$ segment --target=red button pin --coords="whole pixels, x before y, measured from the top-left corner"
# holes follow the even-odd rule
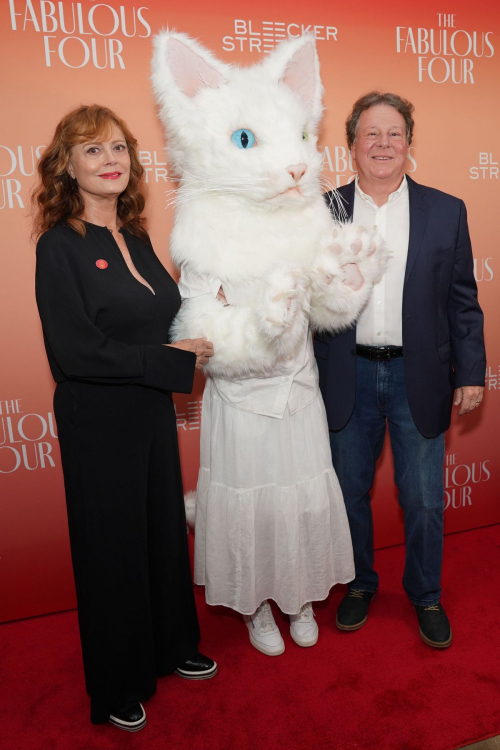
[[[108,263],[107,261],[103,259],[100,259],[96,261],[96,266],[100,269],[105,269],[108,267]]]

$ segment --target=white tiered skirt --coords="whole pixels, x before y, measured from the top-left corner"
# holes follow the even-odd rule
[[[350,582],[355,576],[350,532],[341,490],[332,465],[325,408],[320,394],[304,408],[292,415],[287,410],[281,420],[233,408],[221,399],[212,380],[208,378],[203,399],[200,468],[198,483],[195,540],[195,583],[206,586],[206,601],[212,605],[224,605],[245,614],[252,614],[264,599],[273,599],[284,613],[297,614],[304,603],[326,599],[333,584]]]

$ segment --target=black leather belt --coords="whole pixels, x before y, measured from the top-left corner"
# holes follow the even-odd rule
[[[403,347],[397,346],[376,346],[356,345],[356,351],[357,355],[372,361],[386,361],[403,356]]]

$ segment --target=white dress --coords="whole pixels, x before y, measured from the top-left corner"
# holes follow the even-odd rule
[[[208,377],[203,398],[201,434],[200,468],[198,481],[195,535],[195,583],[206,586],[206,601],[212,605],[224,605],[245,614],[252,614],[264,599],[273,599],[284,613],[295,615],[306,602],[326,599],[333,584],[350,582],[355,575],[349,527],[341,490],[332,464],[326,415],[318,384],[318,374],[309,330],[304,330],[303,345],[296,358],[284,364],[275,376],[231,381]],[[200,294],[200,283],[190,283],[183,275],[178,286],[183,297]],[[221,286],[215,279],[205,289],[212,294]]]

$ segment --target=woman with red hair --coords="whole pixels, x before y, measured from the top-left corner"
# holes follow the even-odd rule
[[[40,184],[35,193],[37,244],[36,294],[50,368],[57,384],[54,400],[64,475],[71,546],[87,692],[91,698],[91,721],[96,724],[108,721],[127,731],[139,731],[147,721],[141,702],[156,692],[156,677],[174,672],[188,679],[206,679],[216,675],[216,662],[198,653],[199,632],[188,557],[182,485],[172,391],[190,393],[196,368],[201,368],[214,352],[211,343],[199,338],[168,344],[168,328],[181,303],[176,285],[155,254],[143,225],[142,167],[138,159],[137,143],[124,122],[106,107],[81,106],[63,118],[39,163]]]

